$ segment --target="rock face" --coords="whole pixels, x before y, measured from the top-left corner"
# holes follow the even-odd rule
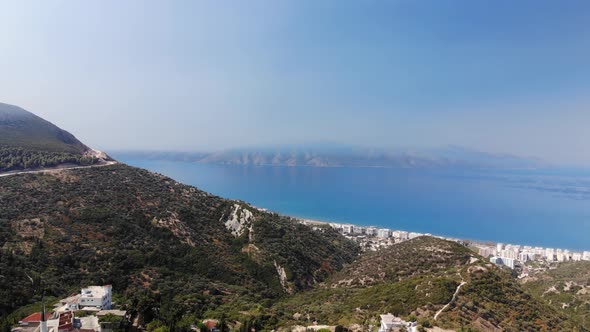
[[[274,261],[274,265],[276,269],[279,279],[281,285],[283,289],[286,293],[291,294],[294,292],[292,287],[289,285],[287,275],[285,269],[279,265],[276,261]]]
[[[230,213],[230,214],[224,223],[227,229],[231,231],[232,235],[236,237],[242,236],[247,229],[249,232],[249,240],[252,240],[253,236],[253,231],[252,224],[254,220],[254,216],[251,211],[243,207],[239,204],[234,204]],[[223,221],[223,216],[221,221]]]

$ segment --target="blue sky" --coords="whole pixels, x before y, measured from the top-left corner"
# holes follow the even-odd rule
[[[486,151],[511,153],[567,163],[590,164],[590,23],[590,1],[433,1],[142,1],[47,1],[5,1],[0,4],[0,102],[17,104],[65,128],[90,145],[107,150],[130,149],[202,151],[255,145],[292,144],[323,141],[370,146],[422,146],[459,145]]]

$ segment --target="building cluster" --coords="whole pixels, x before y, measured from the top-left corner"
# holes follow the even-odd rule
[[[419,236],[426,235],[421,233],[401,231],[384,228],[379,228],[372,226],[360,226],[349,224],[329,223],[330,226],[345,235],[352,236],[357,236],[376,237],[385,239],[390,238],[401,240],[399,241],[408,240]]]
[[[372,226],[361,226],[349,224],[329,223],[311,220],[300,220],[300,222],[314,228],[320,228],[320,225],[324,226],[328,225],[346,237],[358,242],[364,250],[370,250],[375,251],[381,248],[387,247],[391,245],[425,235],[433,235],[414,232],[410,232],[398,230],[393,230],[385,228],[380,228]]]
[[[530,261],[547,262],[554,262],[577,261],[586,260],[590,261],[590,251],[586,251],[582,252],[559,249],[527,246],[498,243],[494,245],[477,245],[480,255],[490,259],[490,261],[498,265],[504,265],[514,269],[516,263],[524,264]]]
[[[436,237],[465,244],[470,244],[477,247],[480,255],[486,258],[489,258],[492,263],[513,268],[519,263],[523,264],[530,261],[549,262],[582,261],[581,260],[590,261],[590,251],[573,251],[560,249],[525,246],[499,243],[495,244],[484,244],[452,238],[436,236]],[[301,220],[302,223],[314,227],[327,224],[345,236],[360,242],[370,250],[374,250],[425,235],[434,236],[427,233],[427,234],[388,229],[371,226],[360,226],[349,224],[333,223],[329,223],[310,220]]]
[[[79,294],[74,294],[66,298],[59,301],[51,312],[46,312],[44,304],[42,311],[34,313],[26,317],[19,321],[19,326],[11,330],[14,332],[107,332],[112,331],[112,323],[108,322],[100,322],[100,317],[108,315],[113,315],[122,317],[126,317],[127,312],[119,310],[112,310],[112,285],[106,285],[104,286],[90,286],[82,289]],[[81,310],[93,313],[90,315],[83,315],[83,317],[76,317],[76,311]]]

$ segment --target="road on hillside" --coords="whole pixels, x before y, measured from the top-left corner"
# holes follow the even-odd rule
[[[5,177],[14,175],[25,174],[32,174],[50,172],[54,172],[64,170],[68,170],[88,168],[108,166],[113,165],[118,163],[115,161],[108,161],[103,164],[97,165],[80,166],[60,167],[52,168],[36,170],[25,171],[21,171],[5,173],[0,173],[0,177]]]
[[[462,280],[462,281],[458,286],[450,302],[448,303],[434,315],[434,320],[437,320],[438,316],[455,300],[459,292],[461,287],[466,284],[466,283],[460,273],[458,273]]]

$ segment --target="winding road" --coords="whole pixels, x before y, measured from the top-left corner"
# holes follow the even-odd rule
[[[434,319],[435,320],[437,320],[438,316],[455,300],[457,295],[459,292],[461,287],[467,283],[464,280],[460,273],[458,273],[461,278],[462,281],[458,286],[451,300],[441,309],[435,314]]]
[[[54,172],[64,170],[81,169],[86,168],[101,167],[113,165],[118,163],[115,161],[107,161],[103,164],[96,165],[80,166],[71,166],[42,169],[38,170],[22,171],[2,173],[0,173],[0,177],[5,177],[14,175],[25,174],[32,174],[50,172]]]

